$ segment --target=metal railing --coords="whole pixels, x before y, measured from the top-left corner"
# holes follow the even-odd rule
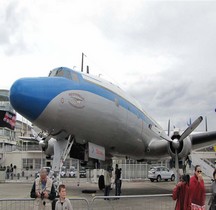
[[[175,209],[175,203],[177,202],[172,200],[172,194],[158,194],[154,195],[140,195],[118,196],[97,196],[90,198],[90,202],[89,200],[83,197],[69,198],[74,210],[110,210],[108,209],[117,210],[144,210],[142,209],[149,210],[171,210]],[[34,199],[30,198],[7,198],[3,199],[0,199],[0,210],[28,210],[33,209],[34,203]],[[209,192],[206,196],[206,207],[208,207],[208,202],[211,194]]]
[[[176,202],[172,198],[172,194],[158,194],[154,195],[141,195],[121,196],[95,196],[92,200],[91,206],[92,210],[110,210],[108,209],[117,210],[167,210],[171,210],[175,209]],[[211,194],[209,193],[207,194],[206,195],[206,207],[208,207],[208,202]]]
[[[90,204],[88,200],[86,198],[82,197],[79,197],[75,198],[71,198],[69,199],[71,202],[74,210],[78,209],[81,210],[81,209],[84,210],[84,209],[86,210],[90,210]]]
[[[0,210],[28,210],[33,209],[34,199],[28,198],[3,198],[5,199],[0,199]]]
[[[34,200],[36,199],[28,198],[6,198],[4,199],[0,199],[0,210],[27,210],[34,209]],[[85,198],[80,197],[76,198],[69,198],[70,201],[73,207],[73,209],[78,210],[90,210],[90,206],[89,201]]]
[[[92,210],[110,210],[108,209],[117,210],[167,210],[171,210],[175,209],[175,203],[172,199],[171,194],[159,194],[157,195],[142,195],[122,196],[111,196],[105,197],[107,196],[95,196],[93,199],[91,204]]]

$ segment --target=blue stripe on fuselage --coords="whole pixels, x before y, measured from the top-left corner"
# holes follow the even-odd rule
[[[124,108],[130,112],[136,115],[137,117],[142,119],[145,123],[150,124],[155,124],[139,109],[134,105],[125,99],[121,96],[114,92],[104,87],[99,85],[92,82],[86,81],[86,80],[82,78],[81,80],[81,84],[80,88],[83,90],[93,93],[109,100],[113,101],[113,102],[117,99],[120,106]]]

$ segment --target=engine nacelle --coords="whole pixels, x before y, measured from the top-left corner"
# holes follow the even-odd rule
[[[39,144],[46,155],[48,157],[52,157],[50,156],[54,155],[54,144],[56,140],[57,139],[52,138],[50,139],[48,140],[50,141],[40,141]]]
[[[190,138],[189,137],[185,138],[182,142],[181,140],[178,150],[177,148],[178,157],[179,159],[187,157],[190,153],[192,148],[192,144]],[[172,144],[173,143],[170,143],[168,151],[171,157],[174,158],[175,158],[175,149]],[[176,138],[180,139],[179,138],[178,136],[173,136],[172,139]]]

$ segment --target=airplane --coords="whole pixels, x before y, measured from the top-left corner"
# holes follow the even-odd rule
[[[149,116],[135,99],[129,96],[117,86],[110,82],[105,80],[98,76],[90,75],[89,73],[79,72],[66,67],[59,67],[50,71],[48,77],[22,78],[15,81],[10,90],[10,100],[11,104],[16,111],[46,133],[46,136],[40,139],[43,149],[47,156],[53,156],[53,162],[52,169],[58,173],[61,169],[62,164],[69,153],[71,158],[75,158],[84,161],[98,161],[105,164],[109,164],[113,157],[128,157],[140,161],[157,160],[169,157],[175,158],[175,167],[178,172],[179,166],[179,160],[183,160],[187,158],[192,149],[214,144],[216,143],[216,131],[194,134],[191,133],[202,121],[202,116],[198,117],[183,133],[176,129],[171,135],[169,129],[167,134],[158,123]]]

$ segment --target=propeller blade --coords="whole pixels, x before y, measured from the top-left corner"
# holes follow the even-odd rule
[[[176,148],[175,153],[175,162],[176,176],[176,183],[180,182],[179,181],[179,166],[178,153]]]
[[[168,136],[170,136],[170,120],[169,118],[168,125]]]
[[[161,135],[160,136],[161,138],[169,142],[173,142],[173,141],[169,136]]]
[[[185,130],[181,136],[179,140],[180,142],[184,139],[191,134],[192,131],[197,128],[200,123],[202,122],[203,118],[201,115],[200,117],[199,117]]]

